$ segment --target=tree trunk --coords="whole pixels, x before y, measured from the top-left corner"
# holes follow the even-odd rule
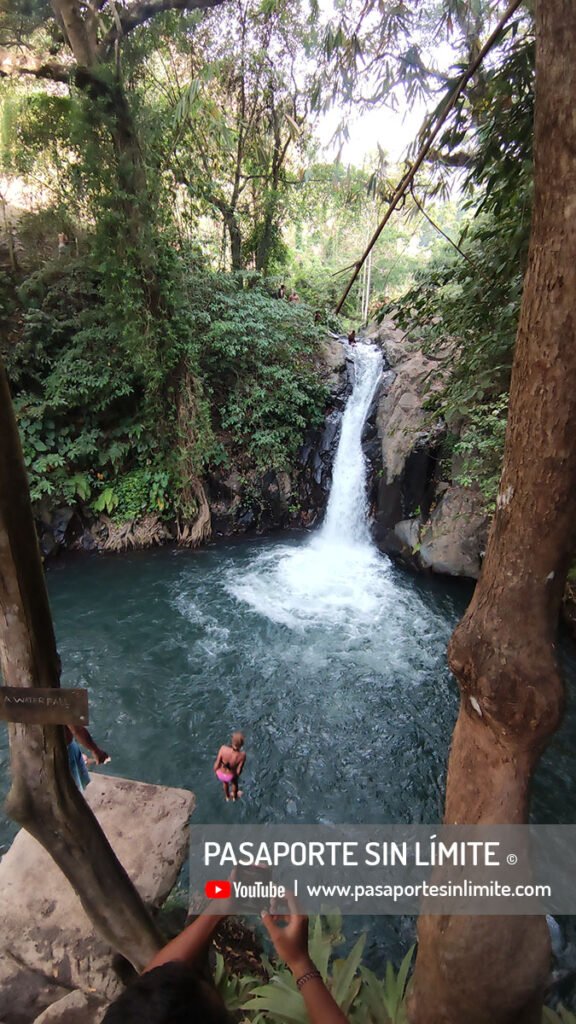
[[[240,228],[234,212],[228,211],[225,215],[225,219],[230,239],[231,251],[231,263],[233,271],[241,271],[243,268],[242,251],[242,241]]]
[[[449,663],[460,684],[461,703],[449,760],[445,820],[449,824],[526,823],[530,784],[539,757],[561,720],[564,700],[563,685],[555,655],[557,620],[567,572],[575,549],[576,507],[576,228],[576,120],[573,109],[576,92],[576,6],[572,0],[539,0],[537,7],[537,58],[535,136],[535,192],[531,244],[515,352],[502,480],[484,566],[471,604],[449,643]],[[544,918],[500,917],[422,917],[419,924],[419,950],[410,1005],[410,1020],[419,1024],[539,1024],[550,959],[548,934]]]
[[[199,428],[199,419],[197,395],[198,384],[186,364],[182,363],[180,367],[180,385],[177,397],[177,417],[182,479],[185,481],[182,494],[184,506],[189,510],[182,523],[178,523],[178,543],[186,546],[197,547],[211,538],[211,511],[200,476],[201,470],[197,454],[197,436]]]
[[[77,63],[72,75],[75,85],[81,90],[90,106],[92,119],[110,134],[115,156],[117,194],[116,201],[123,214],[124,225],[119,233],[119,251],[130,250],[140,273],[148,307],[154,314],[161,299],[149,226],[153,225],[153,206],[149,190],[147,173],[133,117],[121,77],[119,60],[115,68],[110,58],[101,59],[97,38],[98,24],[93,8],[88,5],[85,15],[75,0],[51,0],[51,5]]]
[[[275,206],[271,209],[272,203],[270,199],[270,204],[267,208],[265,214],[262,228],[256,249],[255,264],[256,270],[263,272],[264,274],[268,273],[271,253],[274,241],[274,234],[276,225],[275,220],[275,215],[276,211]]]
[[[90,117],[108,133],[113,147],[116,191],[111,197],[117,210],[122,212],[122,224],[117,229],[115,247],[119,258],[128,258],[137,269],[148,309],[154,314],[159,312],[161,291],[157,273],[153,231],[155,215],[147,171],[132,113],[120,74],[109,67],[98,65],[94,69],[77,68],[74,75],[74,83],[81,91],[90,107]]]
[[[143,902],[109,844],[94,815],[71,777],[63,728],[13,724],[9,728],[12,782],[5,806],[7,814],[25,828],[45,847],[73,886],[93,924],[106,941],[141,970],[160,946],[162,941]],[[49,604],[31,510],[25,469],[5,371],[0,365],[0,663],[6,685],[24,687],[59,687],[59,667]]]

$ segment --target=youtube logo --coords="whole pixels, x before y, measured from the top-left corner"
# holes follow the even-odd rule
[[[205,886],[205,894],[207,898],[214,899],[229,898],[231,895],[231,883],[227,880],[209,880]]]

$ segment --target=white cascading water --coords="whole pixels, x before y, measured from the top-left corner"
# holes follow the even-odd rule
[[[328,544],[340,543],[365,545],[371,543],[367,518],[366,479],[366,463],[361,443],[363,429],[382,371],[382,355],[377,348],[359,343],[353,350],[355,373],[354,387],[344,412],[339,443],[333,467],[333,480],[325,519],[319,539]]]
[[[302,628],[325,624],[350,627],[356,619],[366,620],[383,610],[391,596],[388,575],[388,561],[380,555],[370,538],[366,489],[366,464],[361,443],[363,427],[381,375],[382,357],[379,349],[359,342],[354,348],[345,347],[356,368],[354,386],[343,415],[341,433],[333,468],[333,480],[324,524],[306,543],[296,546],[276,545],[261,552],[246,570],[231,572],[227,582],[227,591],[267,618],[293,628]]]

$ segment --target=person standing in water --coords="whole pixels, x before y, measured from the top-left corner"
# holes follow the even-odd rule
[[[231,799],[235,802],[242,793],[238,788],[238,781],[243,769],[246,759],[246,754],[243,750],[244,738],[242,732],[233,732],[231,739],[231,746],[225,745],[220,747],[213,768],[218,780],[222,782],[226,801]],[[230,786],[232,790],[232,795],[230,795]]]

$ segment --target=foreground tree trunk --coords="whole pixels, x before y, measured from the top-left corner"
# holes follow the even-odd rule
[[[539,756],[561,721],[564,691],[554,651],[559,609],[568,569],[575,549],[576,509],[576,140],[576,4],[571,0],[539,0],[537,7],[537,55],[535,145],[535,192],[531,245],[516,346],[502,481],[484,565],[472,602],[449,643],[449,662],[461,688],[461,703],[449,760],[445,820],[449,824],[526,823],[530,784]],[[419,923],[419,949],[410,1004],[410,1020],[419,1024],[540,1024],[542,996],[549,969],[549,941],[544,918],[422,917]]]
[[[69,770],[63,727],[9,725],[12,783],[5,806],[7,814],[30,832],[45,847],[71,883],[93,923],[103,938],[141,970],[161,945],[161,937],[134,886],[113,851],[85,799],[76,787]],[[26,475],[5,372],[0,364],[0,662],[5,685],[23,687],[59,687],[59,667],[50,610],[29,499]]]

